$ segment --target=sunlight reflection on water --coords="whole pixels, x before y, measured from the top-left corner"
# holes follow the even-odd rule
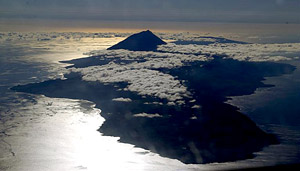
[[[176,160],[165,158],[143,149],[136,148],[132,145],[117,142],[118,137],[114,137],[102,136],[97,130],[105,120],[100,115],[100,109],[94,108],[94,104],[88,101],[59,98],[49,98],[44,96],[28,95],[19,92],[16,97],[11,97],[19,100],[6,104],[6,110],[5,114],[1,113],[1,117],[5,121],[1,128],[2,132],[0,146],[3,152],[0,163],[1,169],[6,170],[31,170],[35,171],[44,170],[111,170],[193,170],[219,170],[246,167],[260,166],[276,164],[279,161],[288,161],[291,159],[284,156],[274,158],[274,151],[279,153],[284,150],[291,150],[292,146],[280,145],[276,145],[265,148],[265,150],[257,153],[257,158],[234,162],[205,164],[206,165],[186,165]],[[282,130],[283,129],[274,127],[276,129]]]
[[[38,82],[56,75],[63,69],[64,64],[57,65],[57,61],[83,57],[82,53],[92,50],[103,49],[113,44],[123,38],[109,38],[107,39],[85,39],[77,42],[71,40],[64,42],[17,42],[9,45],[1,44],[2,51],[6,53],[8,49],[14,53],[9,54],[1,53],[1,60],[3,65],[2,70],[6,71],[10,68],[10,72],[2,72],[0,79],[3,84],[1,88],[1,96],[0,114],[2,123],[0,127],[1,133],[0,150],[1,148],[0,163],[0,170],[114,170],[152,170],[156,168],[160,170],[173,170],[176,168],[186,168],[186,166],[178,161],[160,157],[156,154],[137,148],[132,145],[117,142],[118,137],[108,137],[102,136],[97,130],[105,120],[100,115],[100,109],[95,109],[91,102],[77,100],[50,98],[20,93],[10,92],[7,88],[19,84],[25,84],[31,82]],[[9,82],[4,81],[9,78]]]
[[[13,45],[1,44],[1,47],[4,53],[10,48],[11,54],[0,53],[1,61],[3,66],[0,70],[0,81],[1,85],[0,90],[0,115],[2,123],[0,126],[0,147],[1,151],[0,158],[0,170],[106,170],[211,170],[256,166],[272,165],[277,161],[269,157],[275,153],[278,146],[272,146],[259,153],[257,158],[241,161],[224,163],[220,164],[216,163],[203,165],[186,165],[176,160],[161,157],[146,150],[141,149],[129,144],[119,143],[117,137],[110,137],[102,136],[97,130],[105,120],[100,115],[100,109],[94,108],[93,103],[87,101],[58,98],[50,98],[42,96],[37,96],[12,92],[6,89],[17,84],[25,84],[31,82],[39,82],[46,79],[55,78],[58,74],[63,72],[65,64],[57,64],[61,60],[67,60],[82,57],[84,52],[95,50],[103,49],[125,38],[110,38],[92,39],[88,38],[79,40],[48,41],[44,42],[17,42]]]
[[[188,167],[178,161],[161,157],[144,149],[136,148],[132,145],[120,143],[117,142],[118,138],[116,137],[101,136],[97,130],[105,120],[99,115],[100,110],[93,107],[92,103],[87,101],[58,98],[49,98],[42,96],[30,96],[36,100],[30,101],[23,99],[24,103],[7,104],[7,113],[1,116],[8,118],[4,125],[5,129],[5,134],[10,136],[2,137],[1,147],[1,151],[11,152],[11,155],[2,156],[1,161],[1,166],[3,170],[82,170],[151,170],[156,168],[160,170],[193,169],[193,166]]]

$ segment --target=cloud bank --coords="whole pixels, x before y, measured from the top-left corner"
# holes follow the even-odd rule
[[[300,43],[296,43],[274,44],[240,44],[232,43],[228,44],[220,43],[216,43],[208,45],[178,45],[170,43],[168,44],[159,46],[158,50],[165,52],[179,53],[188,54],[205,54],[209,56],[218,55],[226,56],[223,58],[230,58],[241,61],[254,61],[258,62],[267,61],[274,61],[289,60],[294,59],[289,57],[291,55],[296,54],[300,52]],[[298,58],[299,56],[293,56]]]
[[[209,37],[205,38],[195,35],[181,34],[180,40],[193,41],[207,41],[212,43],[208,45],[198,45],[194,44],[184,45],[177,45],[173,43],[169,43],[165,45],[160,45],[157,52],[147,51],[110,50],[95,50],[87,53],[91,58],[95,57],[100,60],[108,61],[108,63],[103,65],[91,66],[80,68],[70,68],[69,72],[77,72],[81,74],[84,81],[97,81],[102,83],[111,84],[123,82],[129,84],[122,90],[135,92],[142,96],[152,96],[158,98],[167,100],[167,105],[181,105],[185,104],[184,98],[190,98],[191,94],[184,84],[184,80],[179,80],[175,77],[169,74],[161,72],[161,69],[169,69],[182,67],[194,62],[207,63],[216,56],[233,59],[241,61],[275,61],[295,59],[300,51],[300,43],[272,44],[250,44],[228,43],[219,43],[220,38]],[[70,37],[91,36],[114,36],[109,34],[99,34],[63,33],[64,37],[74,35]],[[121,98],[112,99],[115,101],[130,102],[131,99]],[[175,40],[174,34],[162,34],[162,36]],[[55,35],[55,33],[45,34],[43,36]],[[192,107],[197,109],[201,107],[196,105]],[[16,33],[14,37],[18,37]]]
[[[82,75],[82,79],[86,81],[98,81],[104,83],[117,83],[124,82],[129,83],[125,90],[136,92],[141,95],[147,95],[169,100],[170,101],[174,101],[183,99],[183,97],[188,97],[190,93],[188,92],[186,87],[181,84],[179,80],[177,80],[172,76],[168,74],[161,73],[161,72],[149,69],[140,68],[136,69],[129,66],[116,64],[112,62],[108,64],[100,66],[93,66],[84,68],[72,69],[73,72],[80,72]]]

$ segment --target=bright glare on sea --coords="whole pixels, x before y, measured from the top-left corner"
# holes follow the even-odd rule
[[[94,104],[88,101],[59,98],[51,98],[40,95],[33,95],[22,93],[17,93],[9,90],[13,85],[23,84],[62,77],[65,64],[58,63],[58,61],[84,57],[83,53],[93,50],[104,49],[124,39],[124,37],[114,37],[110,38],[92,38],[70,39],[41,41],[34,40],[28,41],[18,41],[14,40],[0,43],[0,115],[1,119],[0,132],[0,170],[30,170],[34,171],[43,170],[118,170],[162,170],[211,170],[271,165],[279,163],[285,163],[297,155],[299,149],[290,144],[284,144],[267,147],[262,151],[257,153],[257,158],[241,161],[224,163],[220,164],[216,163],[201,165],[186,165],[177,160],[160,157],[159,155],[140,148],[136,148],[132,145],[118,142],[118,137],[111,137],[103,136],[97,130],[105,120],[100,115],[101,109],[94,108]],[[299,140],[299,132],[286,128],[283,129],[273,124],[273,131],[279,131],[274,133],[293,135],[290,138],[292,142]],[[278,153],[282,153],[281,157],[278,157]]]

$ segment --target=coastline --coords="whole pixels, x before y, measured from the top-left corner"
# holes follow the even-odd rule
[[[280,153],[276,151],[276,147],[280,147],[280,145],[271,145],[271,146],[264,148],[262,151],[254,153],[256,157],[252,159],[242,160],[234,162],[219,163],[215,163],[202,165],[195,165],[191,164],[187,165],[183,164],[176,160],[169,159],[163,158],[159,158],[158,155],[150,152],[149,153],[144,151],[140,152],[136,152],[139,154],[150,157],[148,158],[144,158],[138,161],[139,162],[133,161],[128,161],[133,163],[136,162],[137,166],[143,165],[147,165],[142,167],[145,170],[152,170],[151,168],[155,167],[164,170],[168,169],[172,170],[172,168],[181,168],[184,170],[193,170],[197,169],[212,170],[223,170],[228,168],[230,169],[247,167],[258,166],[274,165],[278,164],[275,159],[274,159],[269,156],[273,156]],[[40,163],[40,167],[44,167],[50,164],[45,161]],[[162,162],[170,163],[170,167],[162,167]],[[36,78],[29,81],[29,82],[39,82],[48,79],[39,80]],[[117,143],[117,138],[113,138],[116,143],[120,145],[117,146],[123,146],[125,143]],[[35,161],[31,161],[33,162],[43,160],[43,158],[35,158]],[[136,147],[131,146],[127,149],[130,151]],[[47,151],[52,149],[46,148],[43,150]],[[149,161],[149,163],[145,164],[145,160]],[[15,137],[11,136],[12,139],[19,137],[13,136]],[[284,163],[289,160],[282,160]],[[75,168],[76,169],[84,168],[85,167]],[[95,163],[100,164],[97,160]],[[45,103],[46,108],[48,103]],[[91,130],[92,133],[96,130]],[[88,168],[89,171],[93,169]],[[27,109],[30,111],[32,108]],[[50,110],[52,108],[48,106]],[[29,124],[32,124],[30,120]],[[30,136],[26,137],[30,139]],[[134,158],[138,158],[135,155]],[[25,82],[27,85],[28,81]],[[29,133],[28,135],[33,135]],[[277,159],[280,161],[282,159]],[[152,162],[154,160],[157,162]],[[102,156],[100,155],[98,158]],[[92,156],[96,158],[96,156]],[[44,130],[47,131],[47,129]],[[64,57],[59,57],[62,58]],[[11,92],[14,93],[16,92]],[[264,127],[259,127],[262,128]],[[277,132],[272,132],[275,133]],[[63,162],[62,165],[63,167]],[[56,169],[58,168],[53,168]]]
[[[79,99],[83,99],[95,102],[98,108],[102,110],[102,115],[106,120],[99,130],[105,135],[120,137],[120,142],[130,143],[157,153],[163,156],[178,159],[185,163],[198,163],[225,162],[251,158],[255,157],[251,153],[261,150],[266,144],[276,144],[277,140],[272,136],[263,132],[256,127],[255,123],[242,114],[237,112],[235,107],[223,103],[225,96],[219,93],[215,93],[216,96],[210,97],[206,96],[203,92],[210,94],[210,89],[200,88],[195,97],[202,107],[201,109],[192,109],[187,102],[189,99],[185,100],[188,106],[184,107],[151,105],[146,105],[142,103],[158,101],[149,96],[143,98],[132,92],[121,91],[116,89],[127,85],[117,84],[108,85],[95,82],[83,82],[78,74],[66,76],[67,80],[52,80],[34,84],[14,87],[13,90],[26,92],[36,94],[43,94],[50,97],[55,97]],[[217,69],[218,72],[205,67],[198,69],[206,71],[204,79],[211,73],[212,78],[216,77],[216,73],[225,73],[218,71],[232,61],[231,66],[244,67],[249,64],[239,62],[232,60],[219,61],[217,59],[216,63],[208,63],[208,65],[218,65],[212,68]],[[193,156],[195,153],[188,150],[179,150],[186,146],[188,140],[195,143],[199,151],[213,152],[213,159],[203,154],[197,157]],[[240,93],[249,93],[255,90],[257,86],[265,86],[259,83],[264,77],[260,77],[256,82],[249,81],[250,84],[258,84],[241,91]],[[160,118],[134,117],[135,113],[143,113],[158,113],[163,116]],[[119,97],[129,97],[133,102],[129,103],[119,102],[113,102],[112,99]],[[243,139],[252,143],[240,148],[234,149],[234,147]],[[211,139],[214,135],[225,134],[228,139]],[[279,64],[266,64],[270,70],[264,74],[270,75],[272,72],[272,65],[279,67]],[[195,111],[199,114],[198,119],[194,120],[190,119]],[[219,141],[219,145],[213,145],[213,149],[207,147],[212,145],[212,141]],[[198,145],[199,140],[194,140],[195,137],[202,139],[202,143]],[[229,143],[225,147],[230,149],[224,151],[223,143]],[[228,72],[226,79],[233,77]],[[227,157],[230,150],[232,157]],[[288,65],[282,65],[282,67],[291,67]],[[169,71],[171,74],[179,71]],[[223,90],[222,93],[232,93]],[[279,74],[277,68],[274,73]],[[249,151],[240,151],[248,148]],[[258,140],[262,141],[260,143],[254,142]],[[257,63],[255,67],[262,65]],[[224,132],[227,128],[230,132]],[[181,137],[184,141],[176,138]],[[184,126],[185,121],[189,123]],[[252,135],[255,141],[251,140]],[[223,83],[225,87],[229,85]],[[220,83],[217,87],[222,87]],[[207,81],[208,84],[214,83]],[[249,63],[250,69],[252,64]],[[182,76],[178,75],[179,79]],[[202,78],[199,77],[202,83]],[[222,157],[223,153],[226,156]],[[200,71],[194,73],[201,73]],[[181,158],[184,156],[188,158]],[[167,131],[172,130],[172,132]]]

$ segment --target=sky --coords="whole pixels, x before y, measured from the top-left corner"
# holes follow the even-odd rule
[[[73,20],[120,21],[156,21],[197,22],[232,22],[255,23],[300,23],[300,0],[50,0],[0,0],[0,19],[54,19]]]

